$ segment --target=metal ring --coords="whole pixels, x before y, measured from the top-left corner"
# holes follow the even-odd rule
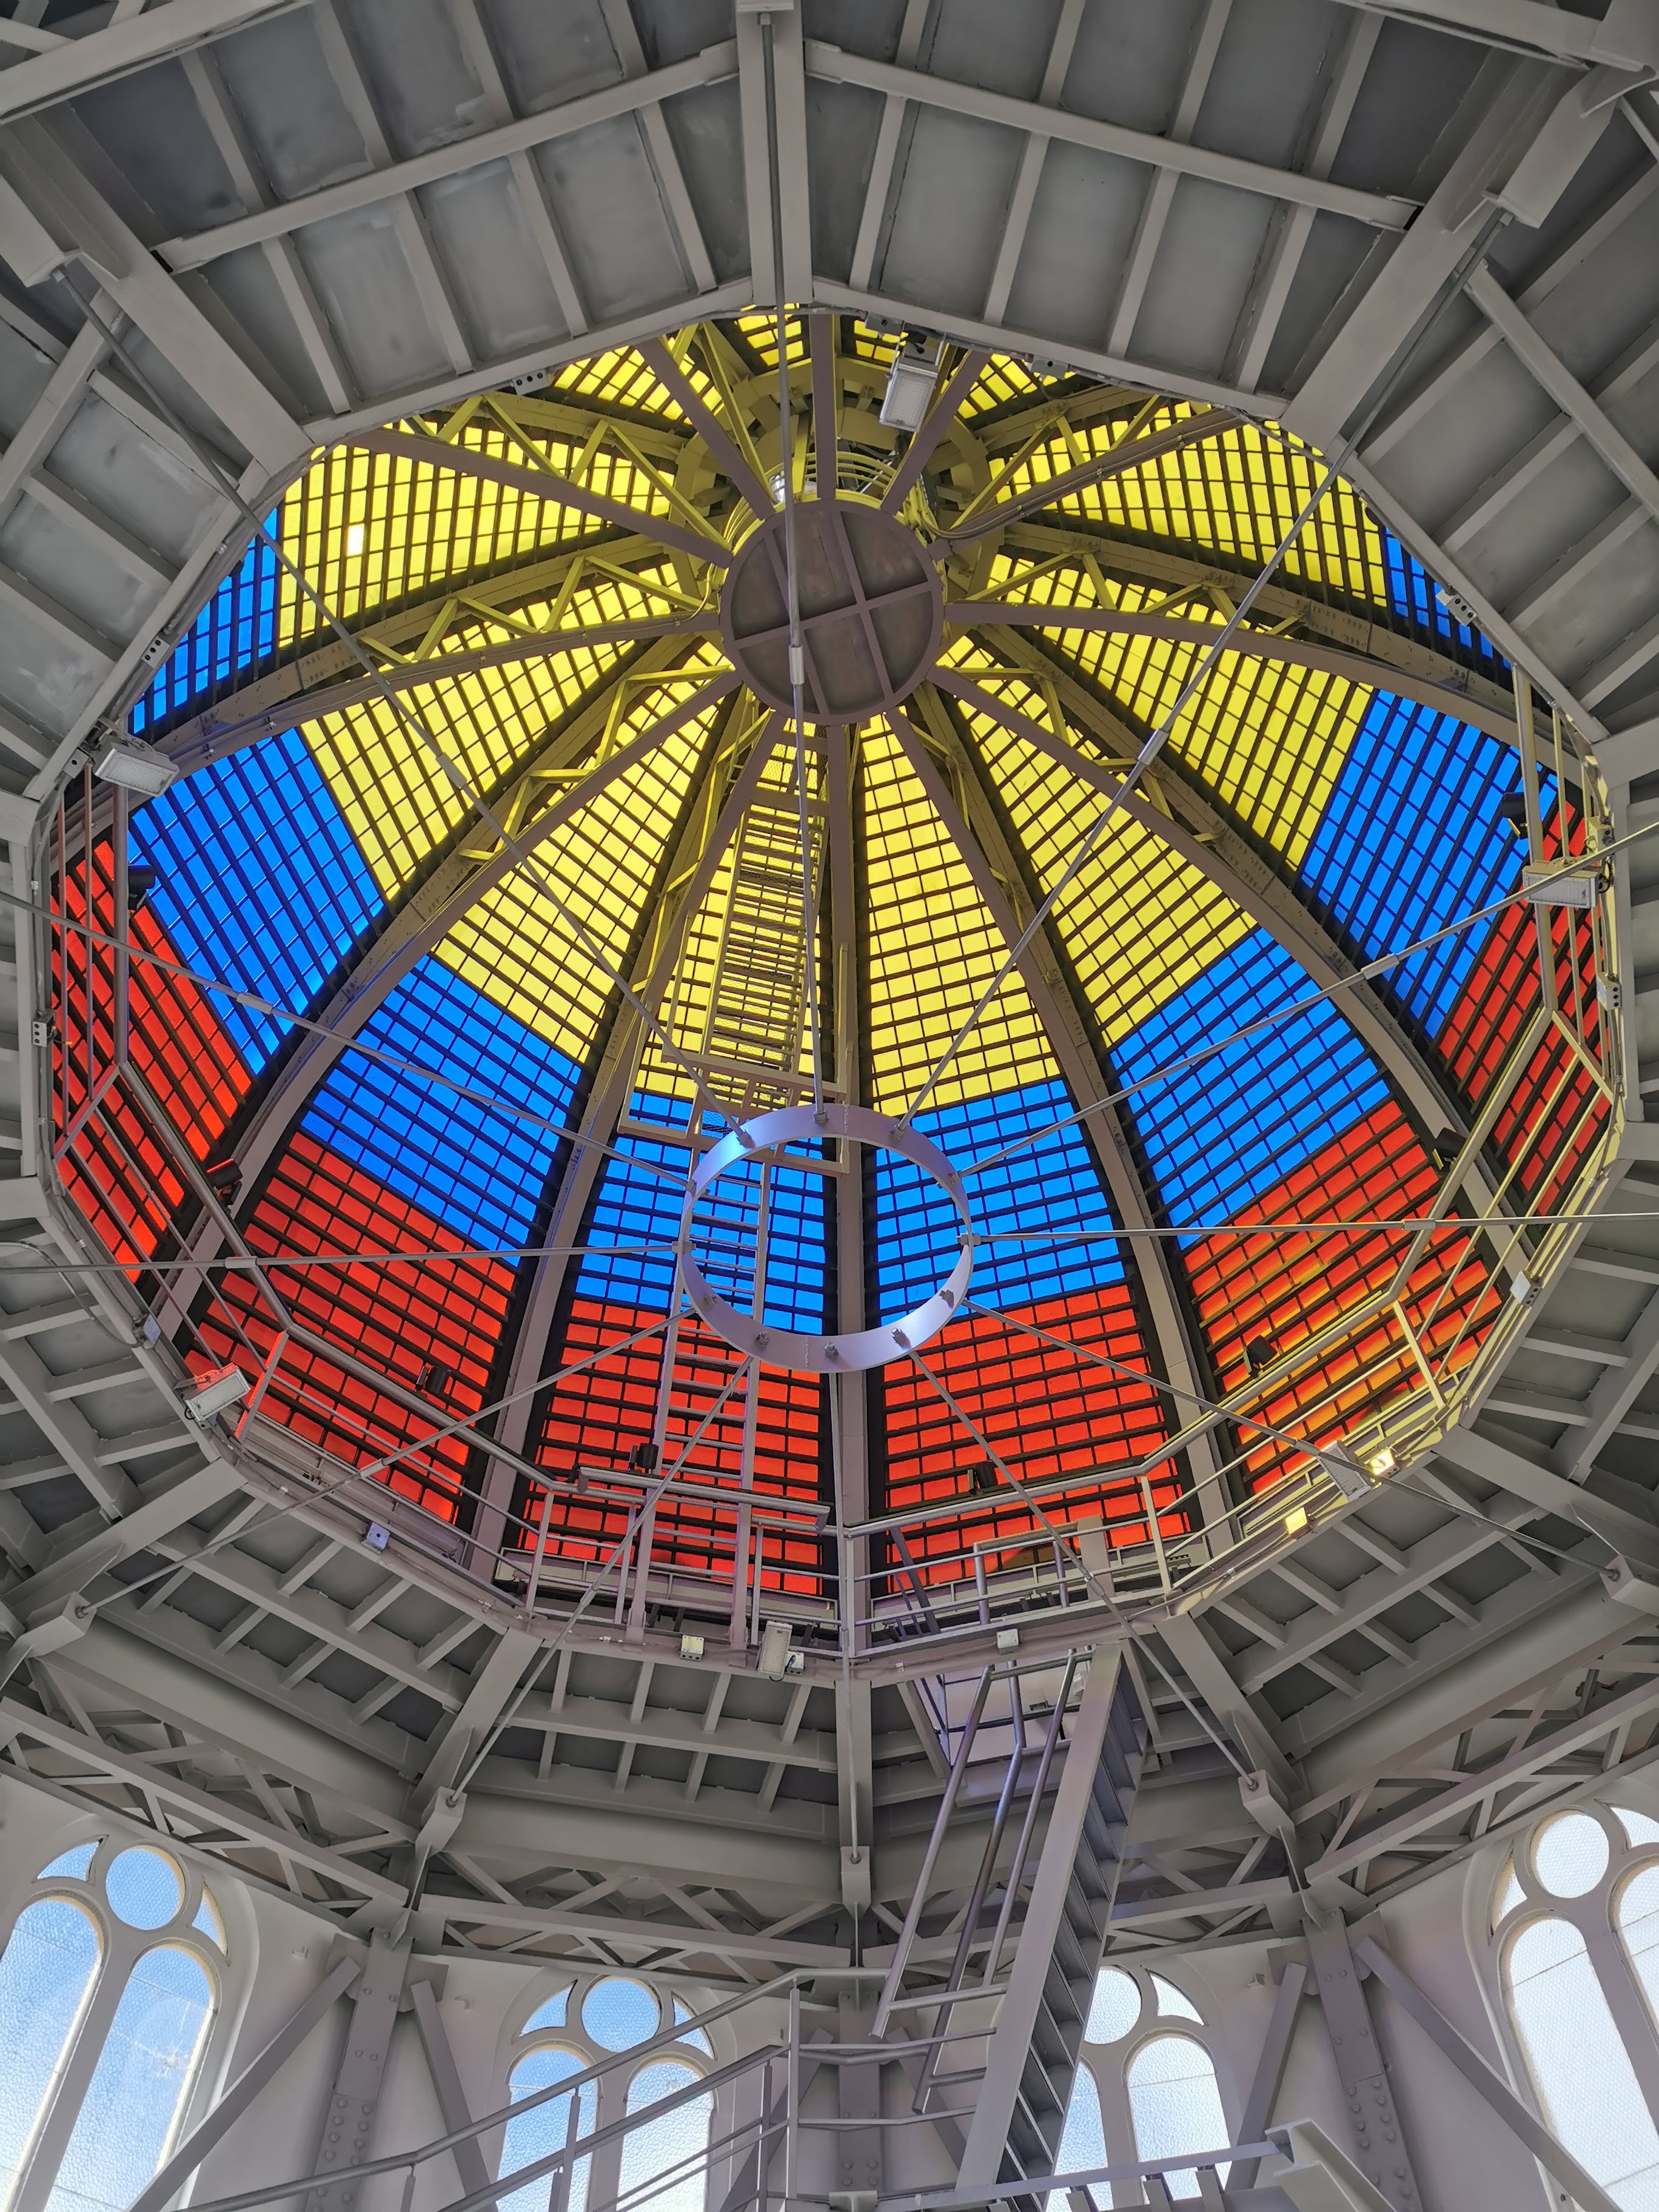
[[[691,1306],[708,1326],[738,1351],[778,1368],[814,1373],[867,1370],[883,1366],[930,1340],[959,1308],[971,1273],[975,1236],[961,1178],[941,1150],[919,1133],[867,1108],[826,1103],[821,1111],[807,1104],[781,1109],[755,1117],[726,1134],[698,1163],[691,1176],[682,1218],[679,1249],[682,1275]],[[728,1168],[757,1152],[793,1141],[816,1141],[835,1136],[895,1152],[932,1177],[954,1205],[963,1226],[961,1255],[945,1281],[921,1305],[896,1322],[866,1330],[814,1335],[771,1328],[762,1316],[740,1313],[714,1291],[690,1255],[690,1221],[697,1200]]]

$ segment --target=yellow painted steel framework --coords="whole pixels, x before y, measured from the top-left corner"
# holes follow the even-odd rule
[[[747,694],[675,713],[726,672],[717,616],[726,565],[757,518],[732,480],[782,484],[774,325],[756,316],[560,370],[534,394],[490,394],[321,453],[281,500],[274,665],[245,672],[159,741],[191,768],[275,730],[298,726],[398,928],[416,927],[441,875],[449,920],[428,949],[577,1066],[593,1060],[624,969],[638,991],[670,956],[654,1012],[675,1049],[640,1035],[635,1082],[694,1105],[703,1043],[732,906],[738,839],[715,836],[721,802],[773,720]],[[1001,810],[1040,890],[1063,883],[1049,926],[1109,1051],[1261,922],[1304,856],[1380,681],[1531,745],[1506,687],[1390,620],[1382,533],[1350,486],[1334,484],[1138,792],[1067,879],[1078,846],[1145,730],[1158,724],[1320,477],[1320,457],[1272,428],[1106,385],[1046,380],[1016,361],[985,360],[901,512],[942,559],[950,617],[938,674],[905,718],[873,717],[857,734],[869,916],[864,1046],[872,1105],[902,1113],[994,978],[1003,979],[929,1102],[939,1108],[1067,1073],[984,885],[918,773],[921,745],[971,823],[984,810],[964,784],[951,728],[966,730],[994,766]],[[1305,1452],[1265,1497],[1237,1480],[1264,1412],[1391,1315],[1416,1364],[1351,1444],[1364,1458],[1408,1465],[1501,1365],[1522,1313],[1511,1285],[1547,1277],[1619,1139],[1617,1034],[1551,972],[1540,1007],[1443,1164],[1432,1218],[1486,1213],[1444,1246],[1449,1277],[1475,1264],[1495,1289],[1475,1329],[1431,1345],[1407,1315],[1403,1291],[1431,1236],[1422,1228],[1390,1282],[1213,1402],[1171,1405],[1175,1442],[1228,1434],[1188,1505],[1206,1540],[1171,1557],[1152,1516],[1143,1555],[1115,1554],[1119,1599],[1158,1599],[1221,1575],[1239,1546],[1285,1543],[1339,1502],[1325,1469]],[[878,419],[892,341],[844,324],[826,375],[827,317],[791,324],[789,459],[798,500],[834,467],[842,497],[881,496],[903,446]],[[1567,1039],[1564,1068],[1589,1073],[1566,1133],[1547,1109],[1493,1141],[1542,1034]],[[1595,775],[1559,729],[1554,738],[1593,848],[1607,822]],[[780,742],[754,776],[750,805],[795,808],[794,753]],[[1518,1226],[1546,1144],[1570,1165],[1542,1182],[1556,1225]],[[1617,975],[1608,907],[1597,885],[1591,985]],[[976,620],[975,605],[1052,605],[1054,627]],[[1050,1593],[1097,1598],[1078,1563],[1056,1547]],[[1060,609],[1134,618],[1139,629],[1066,628]],[[779,1076],[810,1073],[811,1043],[799,1021]],[[196,1250],[234,1252],[235,1225],[218,1217]],[[661,869],[695,789],[699,807],[665,884]],[[821,750],[808,749],[812,820],[825,804]],[[1032,913],[1025,885],[1005,884],[1007,910],[1022,927]],[[1327,1444],[1316,1383],[1296,1413]],[[161,1149],[191,1152],[157,1110]],[[497,831],[535,846],[517,866]],[[1424,1059],[1398,1030],[1422,1094]]]

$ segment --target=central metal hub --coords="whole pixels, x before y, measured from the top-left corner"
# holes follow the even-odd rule
[[[855,722],[898,705],[923,678],[937,657],[943,629],[943,589],[936,565],[910,531],[868,504],[839,500],[805,502],[795,509],[796,570],[804,643],[803,713],[814,722]],[[793,706],[788,659],[788,603],[784,518],[779,514],[763,523],[741,546],[729,573],[721,611],[725,642],[732,664],[748,685],[767,703],[787,711]]]

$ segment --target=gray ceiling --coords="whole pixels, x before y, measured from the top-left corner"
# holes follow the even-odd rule
[[[0,46],[0,814],[11,916],[0,931],[0,1214],[20,1241],[0,1259],[0,1536],[14,1638],[0,1734],[42,1787],[171,1826],[334,1917],[394,1903],[418,1832],[447,1854],[423,1941],[535,1942],[737,1973],[840,1943],[837,1807],[864,1769],[890,1848],[878,1894],[902,1895],[938,1760],[913,1695],[876,1679],[872,1737],[842,1726],[833,1673],[781,1684],[589,1638],[527,1701],[459,1806],[443,1796],[542,1652],[538,1636],[411,1528],[372,1553],[350,1493],[297,1504],[298,1478],[184,1424],[165,1350],[138,1340],[119,1280],[43,1271],[75,1236],[39,1155],[36,935],[27,919],[38,801],[247,539],[246,516],[337,432],[773,296],[761,23],[729,0],[166,0],[74,12],[18,0]],[[1622,830],[1659,820],[1659,9],[1615,0],[1601,19],[1524,0],[1449,0],[1413,9],[1269,0],[805,0],[775,9],[783,273],[788,299],[900,321],[1273,416],[1336,453],[1390,522],[1598,745]],[[1297,1847],[1331,1897],[1383,1894],[1535,1803],[1647,1757],[1658,1718],[1659,1157],[1640,1100],[1659,1080],[1659,848],[1637,843],[1618,860],[1630,1127],[1602,1207],[1480,1414],[1424,1466],[1164,1636],[1164,1660],[1290,1806]],[[1183,1705],[1150,1683],[1157,1757],[1119,1915],[1125,1942],[1259,1929],[1290,1901],[1281,1838],[1251,1817]],[[88,1617],[125,1561],[151,1579]],[[239,1514],[281,1506],[238,1541]]]

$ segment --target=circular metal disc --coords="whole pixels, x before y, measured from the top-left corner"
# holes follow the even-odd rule
[[[805,646],[804,713],[815,722],[857,721],[895,706],[913,690],[936,659],[943,633],[943,591],[938,567],[911,531],[866,502],[843,498],[802,502],[796,509],[796,568]],[[722,602],[722,626],[728,655],[748,685],[769,705],[791,711],[784,523],[781,514],[765,521],[742,544],[730,570]]]
[[[927,1138],[867,1108],[825,1103],[822,1118],[810,1104],[785,1108],[756,1116],[729,1133],[702,1158],[693,1173],[682,1218],[680,1245],[682,1274],[692,1308],[714,1331],[740,1352],[776,1367],[815,1373],[872,1370],[889,1364],[931,1340],[959,1308],[971,1273],[975,1235],[960,1177],[943,1152]],[[922,1304],[895,1322],[860,1331],[812,1335],[770,1328],[762,1317],[741,1313],[715,1292],[689,1254],[690,1224],[696,1200],[727,1169],[752,1154],[790,1142],[811,1142],[836,1136],[898,1153],[933,1178],[955,1206],[962,1224],[961,1255],[944,1283]]]

